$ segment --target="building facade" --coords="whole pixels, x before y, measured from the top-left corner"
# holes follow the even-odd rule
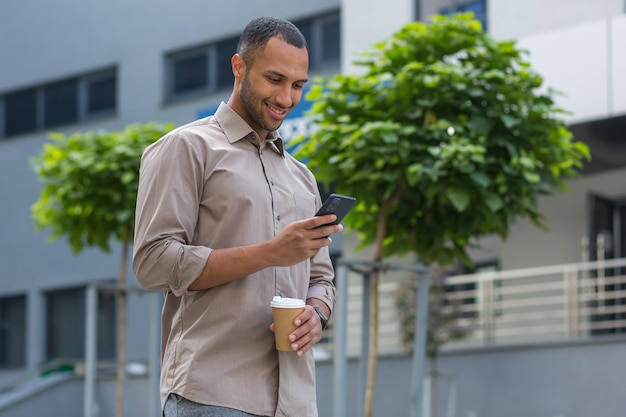
[[[0,216],[0,378],[0,415],[3,415],[2,395],[21,383],[67,363],[79,363],[84,359],[89,285],[111,286],[120,272],[120,247],[106,254],[92,248],[76,256],[62,239],[49,243],[47,231],[35,231],[30,209],[42,187],[29,164],[32,157],[39,154],[51,130],[69,134],[79,131],[117,130],[136,122],[156,121],[183,124],[205,115],[227,98],[232,84],[229,62],[241,30],[250,19],[264,15],[281,16],[298,24],[310,43],[312,77],[356,70],[351,63],[355,55],[412,20],[427,20],[432,14],[471,10],[483,21],[487,31],[498,39],[515,39],[529,51],[533,67],[544,77],[547,85],[563,92],[559,104],[571,112],[567,120],[576,136],[590,146],[594,158],[580,177],[569,182],[570,193],[541,199],[541,212],[546,216],[549,233],[523,222],[514,225],[506,243],[486,236],[485,250],[473,254],[478,263],[504,270],[576,262],[587,259],[626,257],[626,192],[623,185],[626,168],[626,51],[626,5],[623,0],[534,0],[523,2],[508,0],[398,0],[392,3],[375,0],[266,1],[262,2],[144,1],[96,1],[62,0],[56,3],[7,1],[0,6]],[[155,356],[146,354],[156,337],[148,324],[154,317],[153,299],[141,291],[130,295],[127,356],[140,378]],[[115,296],[102,289],[97,296],[97,358],[106,376],[115,355]],[[307,124],[299,110],[284,126],[286,136],[306,133]],[[348,234],[335,249],[350,257],[367,257],[367,252],[354,252],[356,237]],[[383,353],[399,353],[399,343],[394,340]],[[599,235],[605,240],[601,255],[596,242]],[[137,404],[130,400],[125,411],[133,413]],[[108,396],[106,388],[101,388],[97,395]],[[102,404],[102,416],[110,411]]]

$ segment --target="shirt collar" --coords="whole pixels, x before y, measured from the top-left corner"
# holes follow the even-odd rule
[[[258,136],[250,126],[232,109],[224,102],[222,102],[215,113],[215,118],[219,124],[230,143],[234,143],[245,138],[259,147],[259,140]],[[283,141],[277,131],[270,131],[268,137],[265,141],[265,145],[272,149],[278,154],[284,157],[284,148]]]

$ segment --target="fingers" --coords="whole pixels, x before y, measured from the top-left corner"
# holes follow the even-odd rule
[[[342,225],[332,225],[325,223],[337,217],[334,215],[328,215],[309,218],[291,223],[276,236],[272,240],[270,253],[272,257],[271,261],[278,266],[290,266],[302,261],[313,256],[322,248],[328,246],[333,242],[327,236],[344,230]]]
[[[343,226],[340,224],[331,224],[337,219],[335,214],[328,214],[330,215],[318,216],[303,220],[303,226],[307,229],[312,233],[311,238],[316,239],[321,239],[329,237],[332,234],[338,233],[343,230]]]
[[[325,225],[330,224],[336,220],[337,218],[335,214],[329,214],[321,216],[317,216],[310,218],[314,221],[312,221],[313,225],[311,228],[319,227]]]
[[[315,344],[321,340],[323,330],[319,318],[313,309],[309,306],[307,306],[302,314],[301,314],[295,319],[294,323],[298,328],[288,336],[291,343],[291,349],[299,356],[303,355],[312,348]],[[275,331],[275,323],[270,323],[269,330],[273,332]]]
[[[294,323],[299,327],[288,337],[291,343],[291,349],[295,351],[298,356],[302,356],[316,344],[321,339],[322,333],[321,321],[311,306],[307,306],[302,314],[297,317]]]
[[[327,235],[339,232],[343,230],[343,226],[339,224],[332,224],[337,220],[337,216],[333,214],[330,214],[322,216],[316,216],[309,219],[305,219],[310,229],[314,229],[323,231]]]
[[[328,238],[330,235],[341,232],[343,230],[343,226],[339,224],[340,225],[324,225],[313,229],[312,232],[316,233],[316,236],[313,238],[319,239],[324,238]]]

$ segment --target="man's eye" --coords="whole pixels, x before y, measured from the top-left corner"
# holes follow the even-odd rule
[[[269,77],[270,82],[275,83],[279,83],[280,81],[280,79],[276,78]]]

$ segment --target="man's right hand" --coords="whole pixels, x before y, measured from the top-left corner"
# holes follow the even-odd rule
[[[207,289],[233,281],[268,267],[277,266],[292,266],[313,256],[323,247],[330,245],[332,241],[328,236],[343,230],[343,226],[328,224],[336,220],[336,216],[332,214],[321,216],[317,216],[291,223],[276,236],[268,241],[249,245],[228,248],[214,249],[209,256],[204,269],[199,277],[189,286],[189,290],[198,290]]]
[[[290,266],[300,262],[313,256],[318,252],[320,248],[330,245],[332,241],[328,236],[335,233],[341,232],[343,228],[342,224],[335,225],[329,224],[336,220],[336,215],[332,214],[321,216],[317,216],[294,222],[290,224],[284,229],[268,243],[272,246],[272,263],[277,266]]]

